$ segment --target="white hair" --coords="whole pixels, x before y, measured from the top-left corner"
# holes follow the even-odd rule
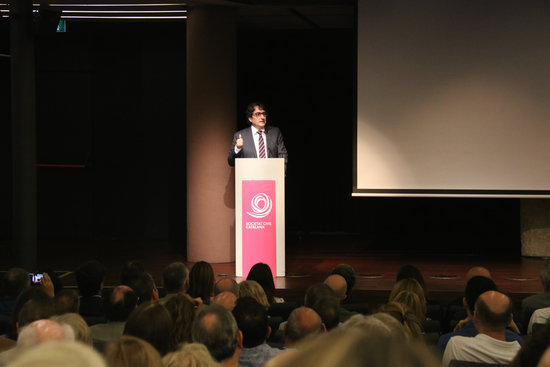
[[[18,354],[16,358],[5,367],[72,367],[76,366],[81,367],[107,367],[101,355],[90,347],[79,342],[71,341],[50,341],[28,349],[23,353]]]

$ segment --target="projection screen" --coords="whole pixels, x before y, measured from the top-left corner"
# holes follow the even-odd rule
[[[357,115],[355,169],[353,196],[544,197],[550,196],[550,2],[534,0],[358,0],[357,91]]]

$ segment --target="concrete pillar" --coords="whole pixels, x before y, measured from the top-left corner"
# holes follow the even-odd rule
[[[234,174],[227,162],[227,157],[236,125],[236,32],[234,12],[233,8],[213,6],[193,6],[188,9],[187,32],[187,202],[187,261],[197,261],[202,260],[214,263],[235,261],[234,249]]]
[[[12,246],[18,267],[21,266],[33,272],[36,266],[37,228],[37,187],[36,164],[36,119],[35,74],[35,53],[32,0],[18,0],[11,2],[10,11],[10,44],[11,66],[12,139],[13,186],[12,190],[13,206]]]
[[[521,228],[522,256],[543,257],[550,257],[550,200],[544,199],[521,199]]]

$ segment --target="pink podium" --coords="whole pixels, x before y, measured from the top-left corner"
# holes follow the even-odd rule
[[[246,277],[251,267],[259,261],[268,264],[275,276],[285,276],[285,211],[284,158],[257,159],[244,158],[235,160],[235,207],[236,223],[235,227],[236,241],[236,276]]]

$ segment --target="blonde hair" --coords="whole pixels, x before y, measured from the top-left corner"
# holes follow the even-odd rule
[[[65,324],[69,325],[72,329],[75,335],[75,339],[87,345],[91,346],[93,345],[92,334],[90,329],[88,325],[81,315],[74,313],[65,313],[65,314],[53,316],[49,319],[59,323],[60,324]]]
[[[268,308],[270,305],[265,292],[259,283],[255,281],[251,280],[246,280],[239,283],[239,298],[246,297],[250,297],[255,299],[259,303],[265,307]]]
[[[392,301],[398,303],[403,304],[407,309],[409,311],[417,318],[420,323],[424,322],[426,319],[426,304],[421,301],[418,295],[410,291],[401,291],[396,295]]]
[[[26,349],[24,353],[17,354],[14,360],[6,366],[13,367],[72,367],[76,366],[83,367],[105,367],[106,365],[101,355],[90,347],[81,343],[73,341],[53,341],[38,345],[32,348]]]
[[[198,343],[188,343],[190,344],[185,344],[178,350],[165,355],[162,360],[164,367],[219,367],[223,366],[219,362],[215,361],[207,349],[205,345]]]
[[[104,354],[106,363],[108,367],[161,367],[163,366],[161,357],[157,350],[150,344],[144,340],[131,336],[125,335],[117,340],[108,344]]]
[[[427,303],[424,290],[419,282],[412,278],[408,278],[396,282],[393,287],[389,297],[389,302],[397,302],[405,304],[409,309],[412,312],[416,315],[421,323],[425,320],[425,316],[427,309]],[[409,293],[413,293],[418,297],[416,298]]]
[[[403,326],[408,336],[414,339],[422,339],[422,326],[416,315],[408,309],[406,305],[396,302],[390,302],[380,307],[379,313],[372,315],[376,317],[381,317],[381,315],[385,315],[391,317]]]

